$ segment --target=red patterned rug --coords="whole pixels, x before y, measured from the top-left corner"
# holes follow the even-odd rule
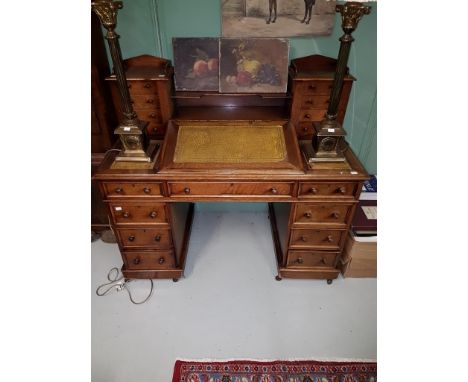
[[[236,361],[210,362],[184,361],[176,360],[172,382],[377,382],[377,363],[371,362],[339,362],[317,361]]]

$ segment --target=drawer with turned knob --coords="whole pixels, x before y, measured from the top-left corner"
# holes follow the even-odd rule
[[[116,233],[123,248],[134,248],[143,247],[163,249],[168,249],[172,247],[171,232],[169,228],[137,228],[133,229],[116,229]]]
[[[171,197],[176,197],[181,196],[185,197],[198,196],[221,197],[229,195],[250,196],[290,197],[292,196],[293,182],[280,182],[276,183],[264,182],[189,182],[185,183],[181,182],[168,182],[169,192]]]
[[[345,228],[349,220],[354,203],[320,203],[297,203],[294,215],[294,225],[327,225],[331,228]]]
[[[322,183],[318,182],[300,182],[299,187],[298,198],[337,198],[342,199],[346,198],[350,199],[354,199],[358,186],[358,182],[326,182]]]
[[[163,224],[167,223],[165,207],[165,203],[155,203],[147,202],[149,203],[137,202],[134,203],[126,202],[121,203],[117,202],[108,203],[115,224],[120,225],[129,225],[144,224],[148,225],[159,224]]]
[[[106,198],[113,199],[121,198],[123,199],[127,198],[146,197],[162,197],[162,183],[156,182],[130,182],[126,183],[108,182],[103,182],[102,185]]]
[[[318,267],[322,267],[335,268],[337,260],[339,256],[339,252],[321,251],[292,250],[288,250],[287,265],[289,267],[308,267],[313,268]]]
[[[175,268],[175,261],[174,254],[172,250],[160,251],[129,251],[123,252],[124,261],[127,269],[133,270],[142,269],[166,269]]]
[[[314,229],[293,229],[291,233],[291,238],[289,244],[290,248],[308,248],[313,249],[336,250],[340,250],[344,240],[346,232],[345,230]]]

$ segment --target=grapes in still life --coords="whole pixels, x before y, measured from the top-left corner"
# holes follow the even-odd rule
[[[220,83],[221,92],[282,92],[286,90],[288,51],[287,42],[279,41],[281,46],[280,49],[272,44],[276,45],[279,39],[251,39],[247,40],[231,39],[223,39],[221,42],[221,70]]]

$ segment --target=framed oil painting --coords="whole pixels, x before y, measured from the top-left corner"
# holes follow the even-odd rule
[[[219,91],[219,38],[173,38],[173,50],[175,77],[175,89],[178,91]]]
[[[254,38],[238,39],[224,38],[220,40],[220,92],[225,93],[283,93],[287,91],[288,69],[289,43],[287,39],[271,38]]]
[[[316,36],[331,35],[334,24],[336,0],[221,0],[222,32],[222,37],[283,37],[306,36]]]

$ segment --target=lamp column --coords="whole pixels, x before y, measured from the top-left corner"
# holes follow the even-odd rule
[[[119,134],[123,149],[120,154],[115,157],[115,161],[136,162],[151,162],[151,157],[145,150],[147,143],[145,129],[148,122],[143,122],[139,120],[133,108],[128,88],[127,80],[124,71],[120,46],[118,41],[119,36],[115,31],[117,20],[117,14],[118,10],[123,8],[122,1],[104,0],[97,0],[91,3],[92,9],[99,18],[107,33],[105,37],[107,39],[112,59],[120,97],[122,106],[122,112],[124,116],[123,122],[115,129],[114,134]]]
[[[342,22],[342,27],[344,34],[340,39],[340,47],[335,72],[333,85],[330,97],[329,104],[325,118],[319,123],[315,125],[316,134],[312,141],[314,152],[313,156],[308,160],[312,162],[321,162],[342,161],[346,160],[342,151],[343,137],[347,134],[337,119],[338,107],[341,97],[344,78],[346,74],[347,66],[351,45],[354,40],[352,34],[357,27],[360,20],[363,16],[370,13],[371,7],[358,2],[347,2],[343,4],[336,5],[336,12],[341,14]]]

